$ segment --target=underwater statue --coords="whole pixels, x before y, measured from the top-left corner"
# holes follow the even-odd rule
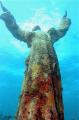
[[[25,30],[21,29],[16,22],[16,21],[13,15],[3,6],[1,2],[0,2],[2,10],[4,11],[4,13],[0,15],[0,19],[1,19],[4,21],[6,26],[13,36],[19,40],[25,42],[31,49],[30,53],[28,57],[25,62],[26,67],[24,80],[23,81],[21,92],[19,99],[19,101],[17,111],[15,118],[15,120],[64,120],[63,99],[62,101],[62,88],[60,71],[57,57],[53,44],[66,34],[66,33],[68,30],[71,23],[71,20],[67,18],[66,19],[67,14],[67,10],[63,17],[58,29],[52,28],[54,27],[51,28],[46,32],[41,31],[40,27],[38,25],[33,28],[32,32]]]

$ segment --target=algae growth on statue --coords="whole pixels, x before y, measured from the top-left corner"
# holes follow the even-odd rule
[[[67,14],[67,10],[63,17],[58,29],[52,28],[54,27],[51,28],[46,32],[41,31],[40,27],[38,25],[33,28],[32,32],[26,30],[22,30],[17,24],[15,19],[13,15],[0,3],[3,11],[4,11],[4,13],[0,15],[0,19],[2,19],[5,23],[6,26],[13,36],[21,41],[25,42],[31,49],[30,53],[28,57],[25,62],[26,66],[24,81],[23,82],[20,96],[18,105],[17,112],[15,118],[15,120],[64,120],[64,113],[62,95],[62,88],[60,71],[57,57],[53,44],[66,34],[66,33],[68,30],[71,23],[71,20],[67,18],[66,19]]]

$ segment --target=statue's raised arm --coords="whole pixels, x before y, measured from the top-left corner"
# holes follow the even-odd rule
[[[15,38],[16,38],[27,43],[30,48],[32,40],[31,38],[33,37],[33,32],[31,32],[24,30],[21,29],[16,22],[15,18],[14,17],[10,12],[11,11],[9,11],[3,6],[1,2],[0,3],[1,7],[4,12],[4,13],[0,15],[0,19],[1,19],[5,22],[6,26]]]
[[[68,32],[69,27],[71,24],[71,20],[69,18],[65,18],[67,17],[67,11],[65,11],[65,15],[64,15],[58,28],[58,29],[53,28],[53,27],[48,30],[47,32],[50,34],[51,40],[53,44],[66,34],[67,30]]]

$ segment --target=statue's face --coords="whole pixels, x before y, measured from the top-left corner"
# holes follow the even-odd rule
[[[34,31],[41,31],[41,29],[38,25],[36,26],[31,30]]]

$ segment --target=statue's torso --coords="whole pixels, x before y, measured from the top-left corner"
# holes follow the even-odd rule
[[[55,52],[53,47],[51,43],[51,40],[49,34],[45,33],[47,32],[45,32],[39,31],[35,32],[35,36],[32,40],[32,45],[30,53],[30,57],[29,66],[30,68],[28,69],[32,69],[33,72],[33,68],[35,73],[36,73],[36,77],[41,71],[46,77],[46,74],[51,73],[50,69],[50,65],[51,63],[50,59],[54,59],[53,54]],[[39,69],[37,70],[34,69]],[[34,77],[33,78],[34,80]]]
[[[60,104],[57,102],[61,99],[62,102],[62,96],[61,91],[58,91],[58,89],[61,89],[61,82],[59,77],[58,79],[58,75],[60,75],[59,67],[57,57],[53,46],[52,46],[50,37],[47,33],[41,32],[35,32],[35,37],[32,38],[31,50],[29,55],[28,58],[25,63],[26,65],[25,75],[24,80],[22,86],[22,87],[19,104],[18,106],[17,115],[21,116],[25,116],[30,120],[36,120],[36,118],[40,118],[40,120],[42,119],[46,120],[50,119],[51,115],[54,120],[58,120],[58,117],[57,112],[61,112],[62,111],[63,113],[63,106],[61,110],[60,108],[64,105],[60,102]],[[39,114],[39,110],[41,111],[41,115]],[[58,110],[59,111],[56,111],[56,106]],[[53,112],[54,114],[54,116],[52,116],[52,114]],[[57,97],[60,96],[60,98]],[[29,115],[27,114],[30,113]],[[56,101],[55,99],[56,97]],[[51,112],[52,110],[52,113]]]

